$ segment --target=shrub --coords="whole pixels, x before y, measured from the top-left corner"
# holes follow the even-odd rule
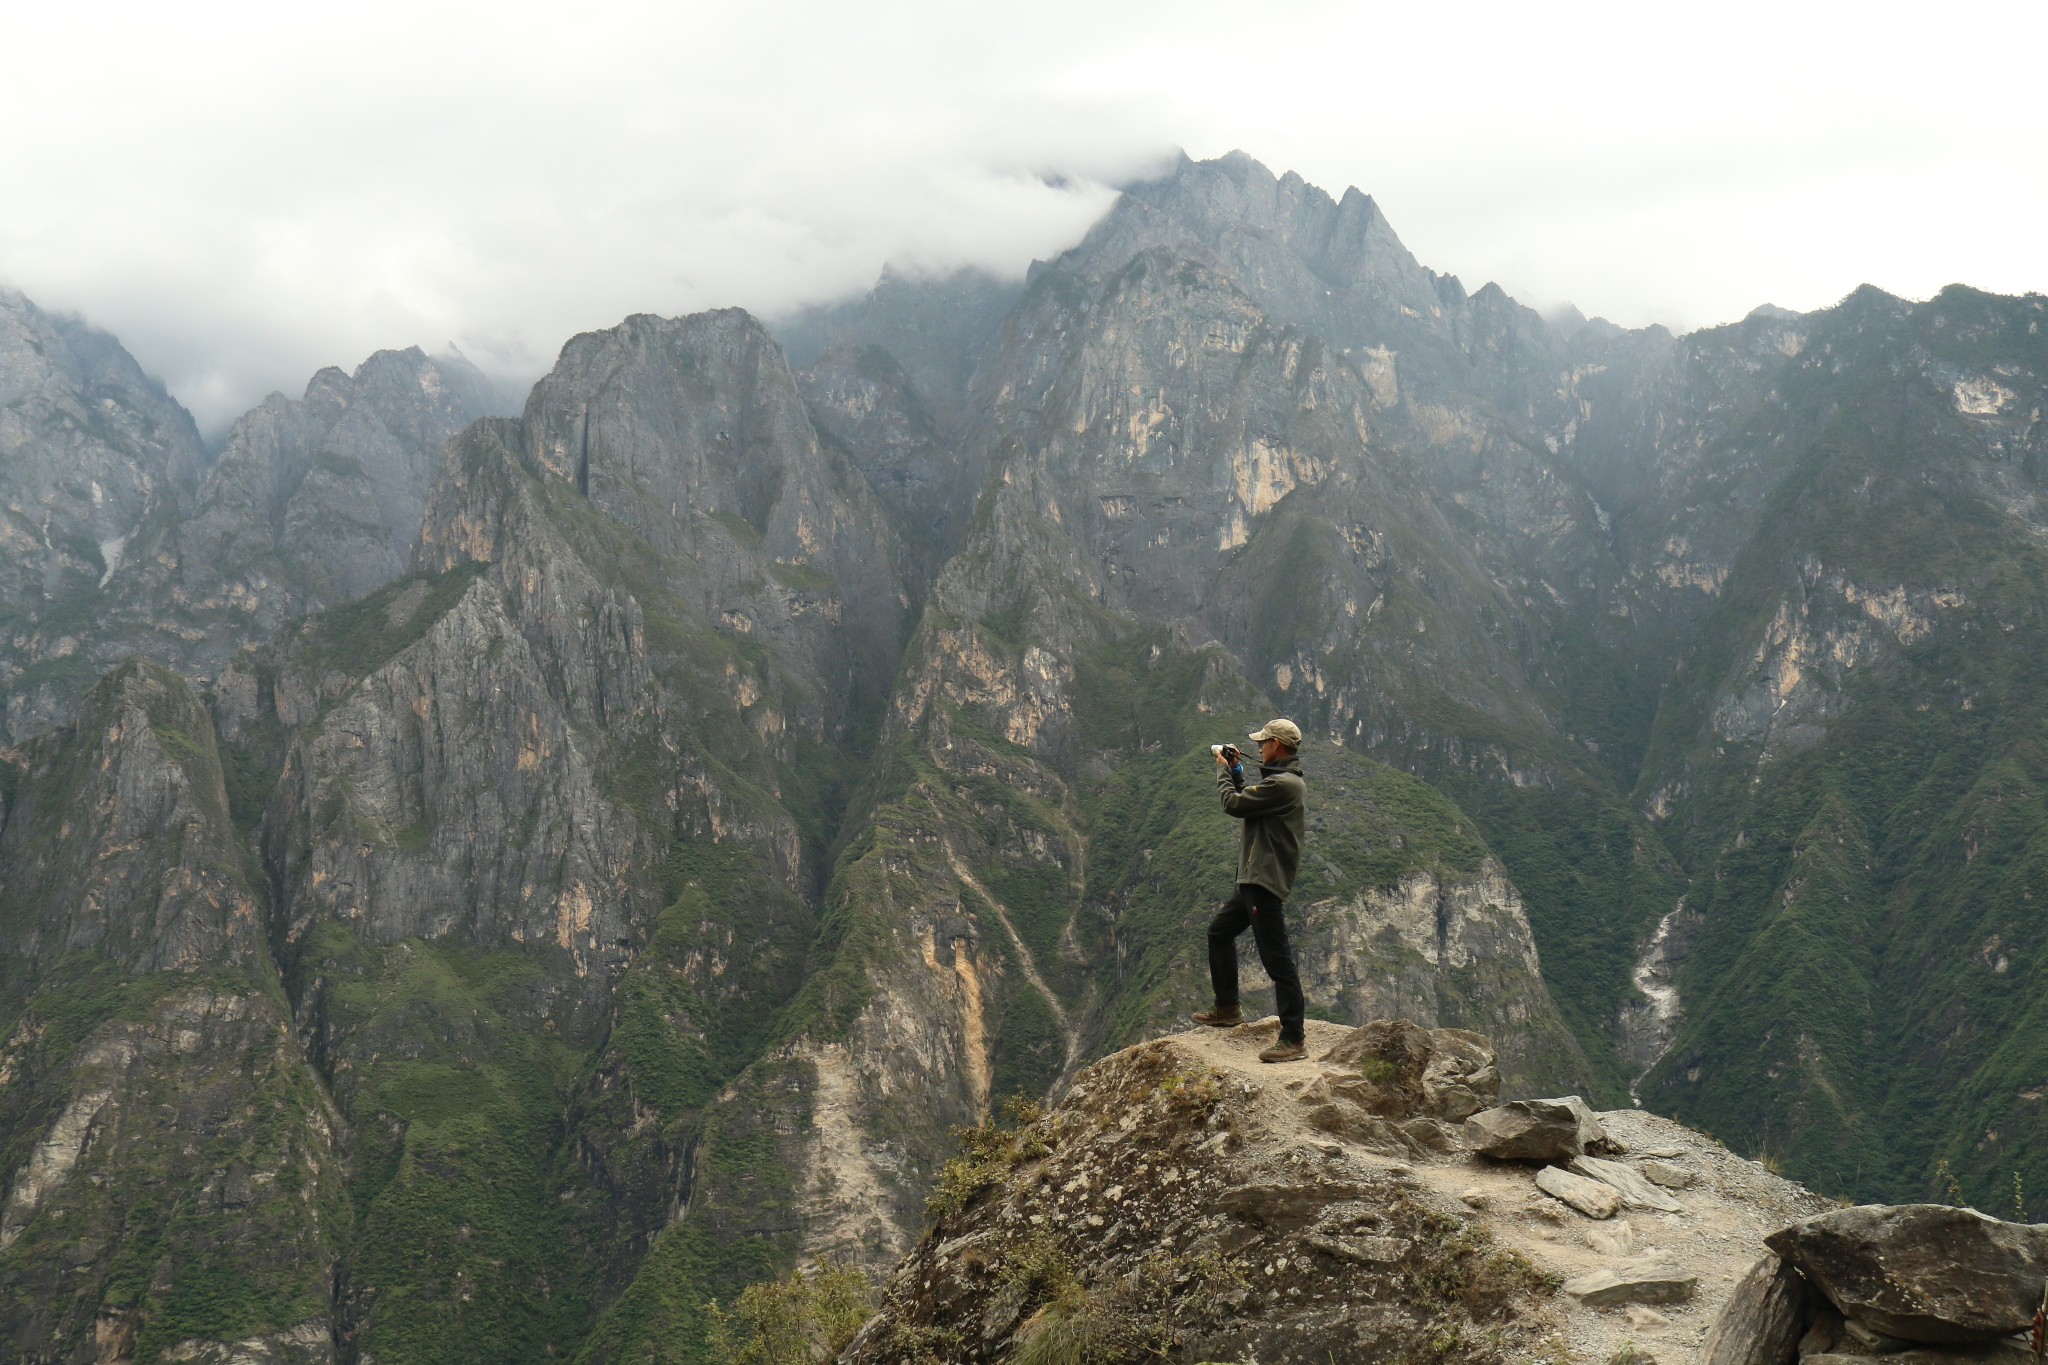
[[[730,1312],[714,1300],[707,1304],[708,1341],[715,1365],[788,1365],[829,1360],[840,1354],[872,1313],[872,1288],[862,1270],[827,1259],[816,1263],[808,1273],[798,1269],[788,1279],[748,1285]]]

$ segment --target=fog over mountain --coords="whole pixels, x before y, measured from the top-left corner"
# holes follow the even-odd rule
[[[736,304],[762,316],[863,291],[886,261],[911,271],[976,264],[1009,276],[1075,242],[1121,183],[1164,167],[1177,146],[1207,157],[1241,146],[1325,185],[1359,184],[1393,206],[1418,253],[1543,307],[1567,301],[1626,325],[1731,322],[1759,302],[1822,308],[1865,281],[1919,299],[1956,280],[2008,293],[2045,285],[2035,226],[2048,215],[2040,161],[2048,126],[2028,63],[2048,39],[2039,5],[1973,6],[1968,23],[1935,22],[1924,13],[1733,4],[1703,16],[1599,2],[1561,13],[1510,5],[1076,3],[958,9],[921,4],[584,5],[571,21],[541,5],[406,6],[381,0],[332,16],[244,4],[25,9],[8,17],[9,46],[31,53],[0,89],[0,282],[109,328],[194,414],[211,443],[266,394],[387,347],[459,348],[494,377],[522,389],[548,367],[562,338],[643,309],[669,314]]]

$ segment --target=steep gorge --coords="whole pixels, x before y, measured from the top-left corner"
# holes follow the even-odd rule
[[[2040,302],[1951,292],[1920,306],[1866,293],[1807,318],[1773,311],[1685,339],[1536,313],[1417,265],[1364,195],[1340,200],[1235,155],[1133,187],[1087,239],[1016,287],[890,278],[868,302],[790,323],[805,370],[743,312],[647,318],[571,339],[518,418],[494,418],[459,364],[391,351],[250,414],[210,472],[129,432],[86,433],[151,498],[128,554],[49,558],[35,509],[100,524],[8,466],[10,598],[0,818],[1,1086],[0,1312],[40,1359],[136,1358],[262,1335],[278,1360],[695,1359],[707,1301],[818,1253],[886,1266],[908,1247],[955,1131],[1175,1022],[1207,996],[1200,928],[1228,881],[1230,826],[1209,795],[1207,745],[1277,712],[1307,730],[1315,826],[1293,914],[1313,1008],[1346,1024],[1389,1015],[1494,1037],[1510,1091],[1620,1096],[1641,1071],[1637,956],[1659,932],[1683,1016],[1642,1097],[1840,1192],[1919,1193],[1941,1155],[1981,1199],[2041,1167],[2033,982],[2041,795],[2032,744],[2044,439]],[[176,1102],[191,1143],[107,1142],[125,1115]],[[40,360],[30,373],[58,431],[89,390]],[[305,1211],[276,1264],[248,1269],[288,1194]],[[97,667],[138,648],[188,675],[127,663],[88,692]]]

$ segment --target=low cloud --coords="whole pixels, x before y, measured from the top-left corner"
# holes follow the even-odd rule
[[[2002,290],[2048,287],[2032,231],[2048,212],[2048,189],[2022,170],[2048,129],[2022,65],[2047,34],[2034,10],[2014,5],[1994,43],[1861,17],[1854,35],[1771,8],[1649,28],[1640,6],[1587,6],[1566,20],[1525,6],[1435,6],[1426,14],[1359,4],[1050,3],[1002,8],[912,4],[420,6],[376,1],[340,12],[235,4],[46,12],[10,18],[11,44],[39,60],[14,66],[0,96],[0,279],[109,328],[215,432],[272,388],[296,392],[321,364],[352,365],[379,346],[454,344],[503,380],[530,381],[570,335],[636,313],[740,304],[764,315],[866,289],[886,261],[933,270],[971,263],[1011,273],[1077,239],[1122,183],[1184,146],[1198,156],[1238,147],[1326,186],[1371,191],[1426,264],[1626,322],[1719,322],[1763,301],[1818,307],[1863,281],[1923,295],[1954,277]]]

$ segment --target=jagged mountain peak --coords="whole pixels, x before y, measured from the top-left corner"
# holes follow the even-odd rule
[[[1098,226],[1055,263],[1097,274],[1115,267],[1146,244],[1210,256],[1228,268],[1244,269],[1262,281],[1273,277],[1271,254],[1293,258],[1297,269],[1305,268],[1328,290],[1389,292],[1412,307],[1434,311],[1426,273],[1407,251],[1373,200],[1353,187],[1339,201],[1292,171],[1279,176],[1246,154],[1237,152],[1213,161],[1182,160],[1164,177],[1130,185]],[[1286,289],[1286,282],[1274,278],[1273,288]]]

